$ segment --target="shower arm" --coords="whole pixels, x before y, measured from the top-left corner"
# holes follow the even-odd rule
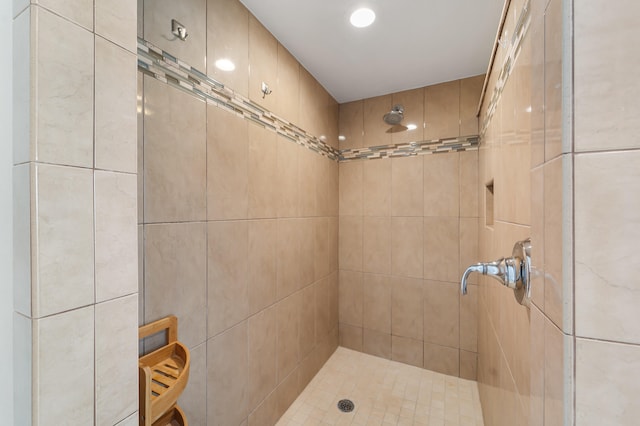
[[[530,258],[531,246],[530,238],[516,243],[513,248],[512,257],[506,258],[502,258],[492,262],[485,262],[477,263],[468,267],[461,278],[460,289],[463,295],[467,294],[467,281],[471,273],[476,272],[490,277],[498,281],[505,286],[514,290],[514,294],[519,303],[528,306],[530,302],[530,280],[531,262]]]

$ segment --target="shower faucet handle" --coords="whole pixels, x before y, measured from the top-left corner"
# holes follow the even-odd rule
[[[489,276],[498,281],[505,286],[513,289],[517,301],[523,305],[529,306],[531,293],[530,283],[531,265],[530,252],[531,254],[531,242],[529,238],[525,240],[516,242],[512,252],[512,256],[508,258],[502,258],[492,262],[482,262],[469,266],[465,271],[461,279],[460,288],[463,295],[467,294],[467,281],[470,274],[474,272]]]

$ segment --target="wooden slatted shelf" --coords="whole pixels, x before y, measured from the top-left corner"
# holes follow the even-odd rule
[[[141,357],[139,361],[139,374],[140,426],[189,426],[186,418],[177,403],[178,398],[186,386],[188,380],[190,367],[190,357],[189,350],[177,340],[177,318],[173,315],[139,327],[139,340],[165,330],[167,331],[167,345]]]

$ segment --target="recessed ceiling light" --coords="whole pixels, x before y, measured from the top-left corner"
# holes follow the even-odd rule
[[[413,124],[408,124],[407,126],[407,130],[412,131],[410,130],[415,130],[417,127],[417,125]]]
[[[346,139],[346,137],[342,135],[339,135],[338,138],[339,141],[345,141]]]
[[[215,62],[215,66],[219,69],[223,71],[232,71],[235,69],[235,65],[231,60],[224,58],[223,59],[219,59]]]
[[[353,12],[350,17],[350,21],[352,25],[358,28],[366,27],[372,24],[375,20],[375,13],[370,9],[366,8],[362,8]]]

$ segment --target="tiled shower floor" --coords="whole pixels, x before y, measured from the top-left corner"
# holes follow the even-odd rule
[[[445,375],[339,347],[311,382],[281,418],[276,426],[329,425],[483,425],[482,416],[476,382]],[[352,413],[341,413],[337,407],[338,400],[349,398],[356,404]]]

